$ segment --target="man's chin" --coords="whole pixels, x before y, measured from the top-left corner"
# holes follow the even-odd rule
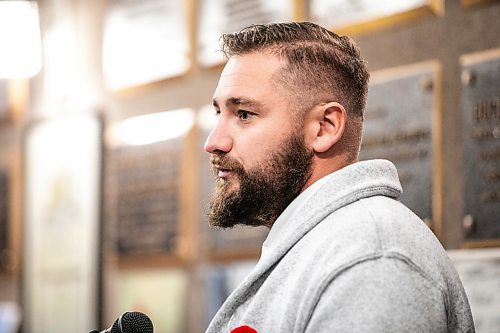
[[[238,192],[240,188],[240,184],[238,180],[230,179],[218,179],[217,182],[217,187],[219,188],[216,190],[226,198],[233,195]]]

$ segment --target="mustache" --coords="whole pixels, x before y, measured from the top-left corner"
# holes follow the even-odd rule
[[[214,173],[217,173],[218,169],[225,169],[230,170],[236,173],[237,174],[242,174],[244,173],[244,169],[241,163],[240,163],[234,159],[229,157],[225,155],[212,155],[210,158],[210,164],[211,168]]]

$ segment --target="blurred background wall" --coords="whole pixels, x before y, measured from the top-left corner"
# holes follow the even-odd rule
[[[392,159],[398,167],[405,191],[404,201],[430,226],[457,264],[470,295],[478,332],[500,331],[500,287],[498,283],[500,230],[500,1],[461,0],[355,1],[315,0],[249,1],[237,0],[41,0],[30,4],[39,14],[40,56],[34,47],[20,53],[28,58],[35,58],[32,73],[13,74],[11,65],[1,65],[22,56],[0,57],[0,317],[14,305],[20,308],[23,332],[84,332],[109,326],[122,311],[140,310],[151,316],[158,332],[202,332],[219,306],[257,260],[266,229],[209,230],[203,214],[213,185],[203,144],[212,123],[211,98],[224,62],[217,50],[219,35],[256,23],[297,20],[312,20],[334,31],[352,36],[358,43],[372,73],[362,158],[382,157]],[[2,54],[27,38],[17,28],[1,27],[9,42],[0,46]]]

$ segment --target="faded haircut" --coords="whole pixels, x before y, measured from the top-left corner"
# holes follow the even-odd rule
[[[276,55],[287,61],[283,68],[276,76],[277,81],[303,103],[310,107],[317,103],[324,102],[337,101],[346,108],[348,117],[358,117],[362,119],[367,97],[369,73],[365,61],[361,59],[359,49],[351,38],[344,36],[340,36],[311,22],[293,22],[291,23],[276,23],[264,25],[253,25],[244,29],[237,33],[225,34],[221,37],[221,50],[228,59],[233,56],[257,52],[265,52]]]

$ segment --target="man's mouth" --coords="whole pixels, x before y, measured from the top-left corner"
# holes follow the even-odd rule
[[[213,172],[219,180],[228,180],[243,175],[243,171],[239,163],[227,157],[212,156],[210,161]]]
[[[220,178],[227,178],[232,170],[228,168],[217,164],[213,164],[213,169],[217,171],[217,176]]]

